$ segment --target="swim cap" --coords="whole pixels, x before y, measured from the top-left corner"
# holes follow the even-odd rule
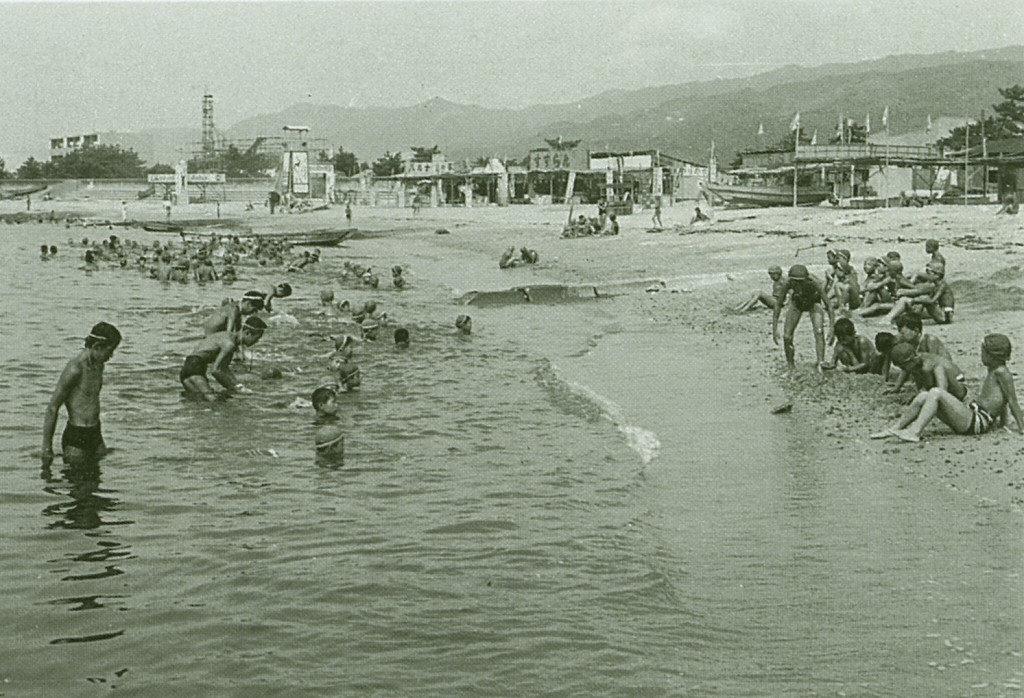
[[[891,348],[890,357],[891,362],[899,366],[907,363],[917,356],[917,352],[913,345],[907,342],[898,342]]]
[[[266,322],[255,316],[248,316],[243,323],[243,329],[259,332],[263,332],[267,327]]]
[[[1005,362],[1009,360],[1012,348],[1010,339],[1006,336],[1001,334],[988,334],[983,341],[983,349],[993,358]]]
[[[772,265],[767,270],[769,274],[782,274],[782,270],[780,266],[776,265]]]
[[[789,278],[800,280],[809,278],[809,273],[806,267],[800,264],[796,264],[791,266],[788,274]]]
[[[890,272],[896,272],[901,273],[904,268],[902,262],[894,258],[890,258],[887,264],[888,268]]]
[[[938,240],[934,239],[928,239],[925,244],[926,248],[926,251],[933,251],[938,249],[939,245]]]
[[[837,255],[845,258],[848,263],[851,259],[851,252],[847,249],[841,249],[837,251]]]
[[[394,331],[394,340],[396,344],[408,344],[410,341],[410,335],[409,331],[405,328],[399,328]]]
[[[460,328],[466,324],[470,319],[469,315],[462,314],[464,315],[460,315],[456,318],[455,325]]]
[[[334,340],[336,350],[340,350],[347,347],[353,343],[354,339],[351,335],[345,334],[338,337]]]

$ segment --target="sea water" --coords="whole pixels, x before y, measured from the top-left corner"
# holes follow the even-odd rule
[[[302,274],[244,267],[235,285],[160,284],[136,272],[107,268],[87,274],[63,227],[30,224],[0,227],[0,254],[5,261],[0,420],[0,625],[0,695],[226,695],[722,695],[997,695],[1021,689],[1022,551],[1018,518],[860,457],[838,462],[816,424],[771,416],[754,389],[763,368],[736,365],[705,337],[651,324],[636,308],[643,290],[564,303],[457,305],[471,291],[559,281],[538,270],[499,273],[493,260],[440,252],[428,233],[350,242],[344,249],[326,250],[319,270]],[[43,409],[66,361],[100,319],[116,324],[126,338],[108,365],[102,398],[104,435],[114,451],[95,468],[41,467],[38,458]],[[224,298],[287,279],[297,291],[276,303],[270,329],[237,370],[249,392],[210,405],[183,397],[176,373],[201,334],[201,320]],[[395,350],[387,327],[378,342],[357,345],[363,387],[339,396],[346,442],[343,467],[315,462],[313,413],[302,405],[325,372],[331,337],[351,329],[319,307],[318,291],[330,287],[355,305],[372,298],[413,336],[409,350]],[[343,258],[371,264],[386,278],[376,293],[338,282]],[[405,265],[410,287],[400,292],[384,288],[391,264]],[[456,336],[453,318],[464,311],[474,315],[474,335]],[[56,260],[37,259],[42,242],[62,247]],[[257,371],[270,364],[283,369],[281,380],[262,380]]]

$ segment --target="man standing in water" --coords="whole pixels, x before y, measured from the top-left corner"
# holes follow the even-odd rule
[[[773,342],[779,344],[778,330],[778,322],[783,306],[789,297],[789,304],[786,311],[783,339],[785,355],[788,366],[791,371],[795,369],[795,351],[793,339],[797,324],[805,312],[810,315],[814,333],[817,364],[817,370],[822,373],[825,356],[826,341],[823,334],[823,316],[827,311],[830,330],[827,344],[832,344],[834,334],[835,316],[831,304],[827,302],[822,282],[810,275],[805,265],[797,264],[790,268],[787,279],[775,298],[772,326]]]
[[[102,387],[104,367],[123,338],[115,326],[104,322],[95,324],[85,340],[85,349],[70,360],[63,371],[45,412],[44,420],[41,459],[44,466],[49,466],[53,459],[52,441],[61,405],[67,409],[68,421],[61,440],[64,463],[78,464],[102,457],[107,451],[101,432],[99,395]]]
[[[180,381],[187,392],[199,395],[208,400],[216,400],[216,393],[210,385],[207,374],[214,379],[229,393],[239,390],[240,385],[230,369],[231,360],[238,349],[244,347],[250,347],[260,340],[267,326],[262,320],[254,316],[248,316],[237,331],[218,331],[206,337],[186,360],[179,374]]]

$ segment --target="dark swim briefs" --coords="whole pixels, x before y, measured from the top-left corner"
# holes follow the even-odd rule
[[[63,433],[61,440],[62,451],[66,454],[69,447],[83,451],[90,455],[94,455],[103,444],[100,425],[86,427],[73,425],[68,423]]]
[[[189,355],[186,359],[184,364],[179,374],[179,380],[183,383],[188,378],[194,376],[201,376],[205,377],[207,372],[208,362],[198,355]]]

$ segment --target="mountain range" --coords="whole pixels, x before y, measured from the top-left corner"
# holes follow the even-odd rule
[[[413,146],[438,146],[450,160],[488,156],[523,159],[531,148],[544,147],[544,138],[582,139],[582,146],[591,150],[630,150],[655,149],[692,162],[707,163],[713,140],[720,162],[726,163],[740,150],[778,142],[787,136],[794,114],[798,111],[807,136],[817,129],[821,143],[834,135],[840,115],[863,123],[870,112],[873,131],[881,131],[883,108],[889,108],[889,131],[892,136],[924,131],[929,115],[935,124],[978,117],[1001,99],[996,89],[1021,82],[1024,71],[1024,45],[974,52],[890,56],[875,60],[808,67],[787,66],[745,78],[715,80],[602,92],[576,102],[511,109],[499,109],[454,103],[438,97],[417,105],[400,107],[347,107],[324,104],[298,103],[278,112],[250,117],[219,131],[228,139],[241,142],[261,136],[280,136],[283,124],[309,125],[311,137],[356,154],[361,161],[373,161],[386,152],[408,151]],[[173,148],[198,138],[198,129],[178,133]],[[155,137],[157,154],[172,150],[161,146],[173,137],[165,130]],[[932,141],[946,135],[934,130]],[[766,135],[757,137],[762,124]]]

